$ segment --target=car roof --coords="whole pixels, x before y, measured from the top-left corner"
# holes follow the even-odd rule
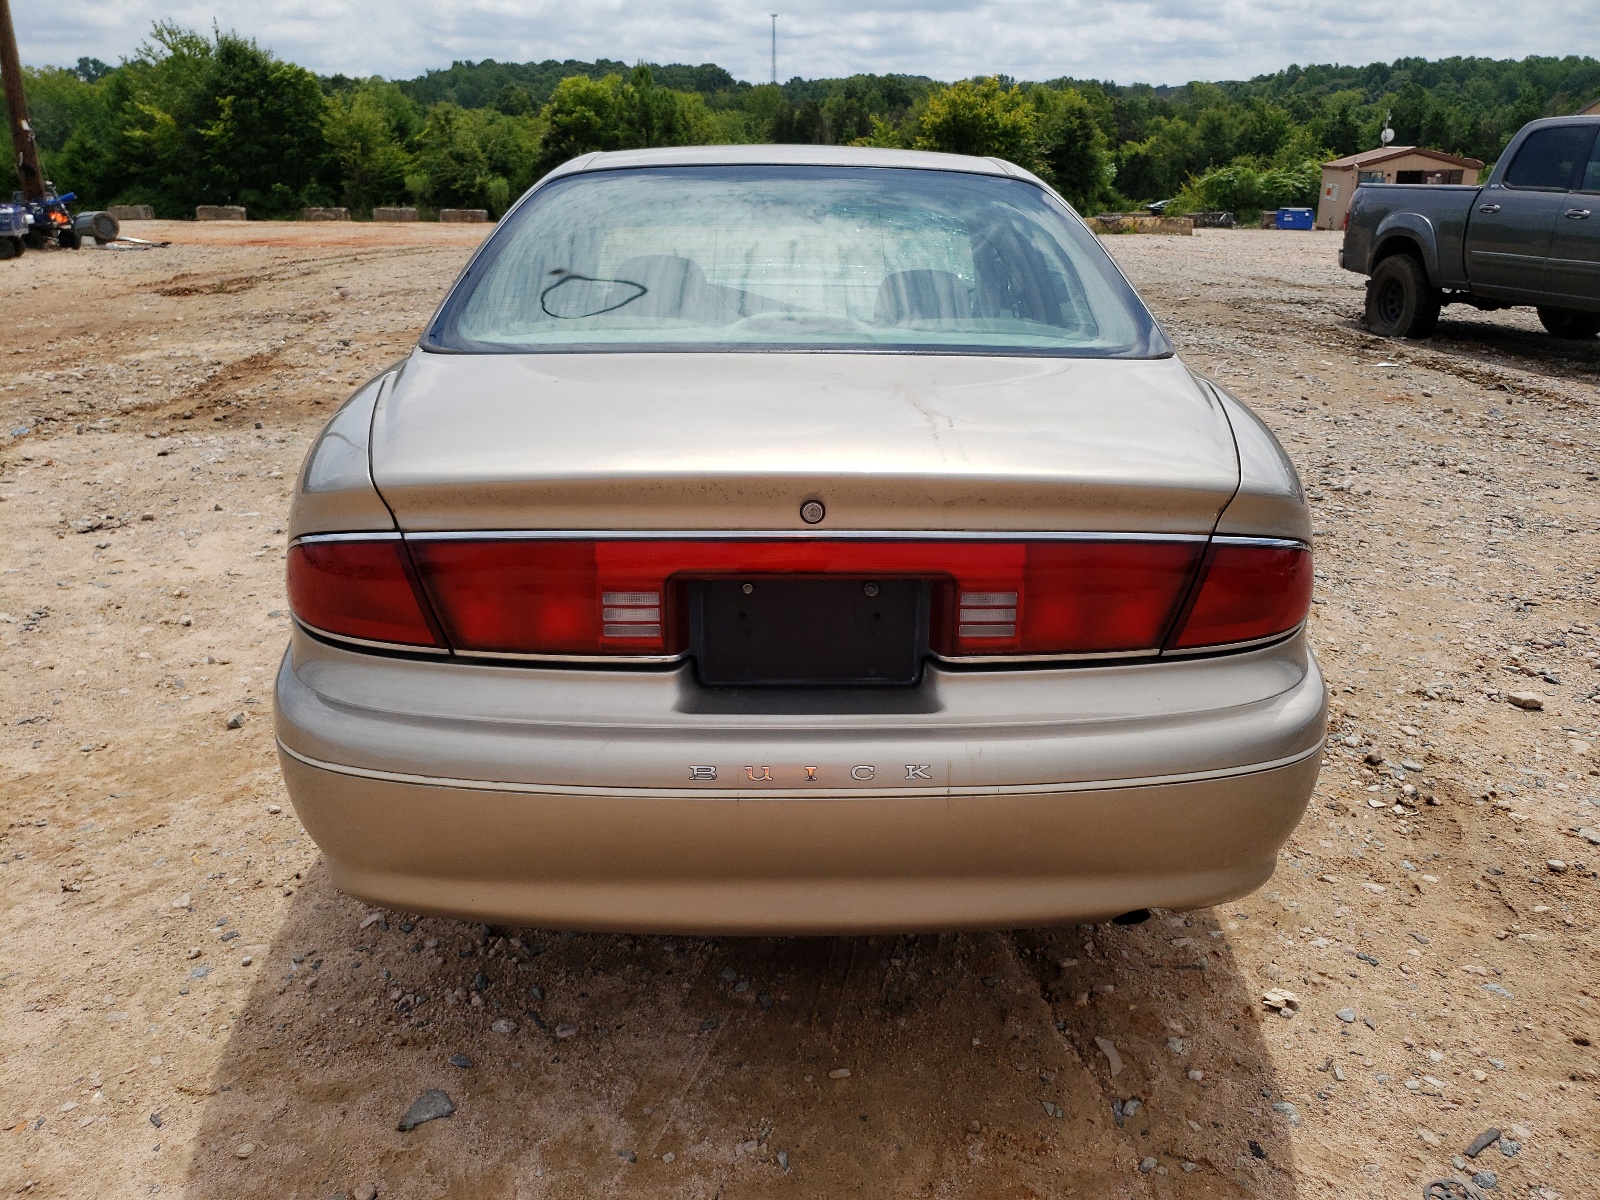
[[[571,174],[642,167],[727,165],[789,165],[880,168],[891,167],[982,174],[1040,181],[1032,174],[1002,159],[908,150],[824,145],[741,144],[731,145],[672,147],[593,153],[576,158],[551,171],[547,179]]]

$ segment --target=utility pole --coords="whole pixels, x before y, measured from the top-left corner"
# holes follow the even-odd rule
[[[777,84],[776,57],[776,22],[778,14],[772,12],[771,17],[772,24],[771,43],[771,80],[772,84]],[[6,4],[7,0],[0,0],[0,5]]]
[[[8,0],[0,0],[0,75],[3,79],[5,101],[8,109],[17,176],[26,202],[42,201],[45,197],[45,189],[34,136],[29,120],[18,49]]]

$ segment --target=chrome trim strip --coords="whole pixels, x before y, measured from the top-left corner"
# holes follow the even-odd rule
[[[632,665],[643,664],[671,664],[683,661],[688,657],[687,650],[674,655],[567,655],[486,651],[456,650],[453,655],[459,659],[494,660],[563,663]]]
[[[310,634],[335,642],[383,650],[487,661],[515,661],[622,666],[643,664],[662,665],[681,663],[689,657],[687,649],[674,655],[567,655],[488,651],[456,650],[375,641],[334,634],[294,618],[294,623]],[[987,655],[945,655],[929,650],[928,657],[935,662],[959,665],[975,665],[1002,668],[1010,664],[1188,658],[1258,647],[1288,639],[1306,628],[1304,622],[1291,630],[1256,640],[1162,652],[1156,648],[1117,652],[1025,655],[998,653]]]
[[[403,541],[403,535],[397,531],[373,531],[366,532],[322,533],[301,535],[291,540],[290,546],[307,543],[357,541]]]
[[[992,654],[972,656],[945,655],[929,650],[929,657],[935,661],[943,663],[979,665],[1000,668],[1015,663],[1064,662],[1114,660],[1141,658],[1153,660],[1160,655],[1159,647],[1131,651],[1022,655],[997,652]]]
[[[1294,628],[1262,638],[1232,643],[1180,649],[1167,650],[1162,653],[1161,658],[1187,658],[1199,655],[1220,653],[1261,646],[1286,640],[1306,629],[1307,621],[1303,621]]]
[[[436,646],[422,646],[411,644],[385,642],[337,634],[313,626],[296,616],[292,616],[293,623],[309,634],[331,641],[369,648],[448,657],[451,653],[449,649]]]
[[[995,797],[1114,790],[1178,784],[1238,777],[1291,766],[1326,751],[1320,739],[1307,750],[1270,761],[1208,771],[1115,780],[1011,785],[974,785],[937,788],[903,788],[883,786],[882,781],[857,789],[769,789],[745,787],[663,788],[572,786],[476,780],[387,771],[329,763],[297,752],[278,739],[279,751],[308,766],[339,774],[378,781],[460,789],[570,797],[583,796],[629,799],[679,799],[712,797],[733,801],[766,799],[814,801],[818,799],[860,799],[866,797],[903,797],[945,798],[958,796]]]
[[[696,541],[815,540],[902,541],[1013,541],[1034,540],[1207,542],[1208,534],[1105,532],[854,530],[821,530],[814,527],[800,530],[477,530],[422,532],[406,532],[403,537],[412,541],[483,540],[673,540]]]
[[[1311,546],[1296,539],[1265,537],[1231,536],[1218,535],[1211,539],[1213,545],[1270,547],[1281,548],[1295,548],[1311,551]]]
[[[1017,541],[1024,540],[1177,542],[1312,549],[1297,539],[1196,534],[1100,531],[882,530],[825,530],[809,528],[802,530],[476,530],[408,532],[384,531],[303,534],[291,540],[291,545],[317,542],[414,540],[418,541],[481,540],[674,540],[701,541],[762,540],[959,541]]]

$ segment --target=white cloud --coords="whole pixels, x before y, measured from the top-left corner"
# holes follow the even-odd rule
[[[1506,7],[1459,0],[1344,0],[1332,6],[1298,0],[1130,0],[812,0],[802,9],[779,13],[779,77],[826,77],[862,72],[901,72],[949,79],[994,71],[1031,79],[1071,76],[1163,83],[1245,78],[1296,63],[1363,63],[1413,56],[1479,55],[1499,58],[1600,52],[1600,33],[1590,0],[1528,0]],[[596,58],[720,64],[741,78],[759,81],[768,77],[769,16],[780,0],[758,5],[720,0],[289,0],[262,6],[198,0],[95,0],[70,7],[71,21],[50,6],[14,6],[25,62],[69,65],[85,54],[113,62],[135,50],[157,18],[202,30],[215,24],[253,37],[282,56],[319,72],[407,77],[458,59],[516,61]]]

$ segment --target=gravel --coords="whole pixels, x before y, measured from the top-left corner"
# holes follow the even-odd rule
[[[335,892],[273,769],[271,722],[242,696],[265,690],[284,648],[282,508],[311,435],[356,379],[407,348],[466,253],[438,250],[443,225],[374,253],[353,243],[388,234],[363,222],[309,232],[344,239],[332,253],[305,245],[295,222],[251,222],[249,250],[188,244],[145,254],[30,255],[10,265],[38,281],[63,321],[16,324],[0,410],[33,433],[9,446],[0,480],[0,560],[0,609],[22,618],[51,600],[49,619],[4,623],[0,710],[40,722],[11,726],[2,888],[20,901],[0,917],[14,1000],[0,1029],[0,1093],[11,1098],[22,1180],[103,1196],[159,1179],[165,1192],[215,1190],[206,1173],[242,1139],[286,1129],[240,1168],[260,1195],[316,1197],[369,1178],[395,1196],[438,1192],[442,1155],[458,1151],[534,1188],[569,1189],[602,1160],[675,1176],[663,1190],[710,1196],[729,1173],[722,1148],[768,1120],[806,1154],[794,1174],[888,1195],[948,1187],[953,1156],[985,1192],[1049,1195],[1158,1155],[1152,1175],[1195,1161],[1217,1187],[1272,1196],[1275,1163],[1312,1166],[1330,1195],[1417,1196],[1419,1164],[1379,1135],[1499,1113],[1519,1091],[1533,1097],[1540,1130],[1591,1128],[1591,1084],[1550,1085],[1594,1064],[1565,1037],[1572,997],[1594,984],[1600,853],[1572,827],[1600,830],[1600,720],[1596,589],[1600,347],[1557,344],[1527,311],[1479,313],[1453,305],[1430,341],[1379,344],[1355,327],[1361,281],[1335,266],[1336,234],[1107,239],[1192,365],[1248,400],[1295,459],[1312,495],[1317,577],[1310,635],[1329,683],[1330,733],[1316,794],[1263,887],[1215,910],[1157,914],[1142,926],[894,939],[667,939],[519,931],[531,952],[495,952],[503,934],[429,916],[356,933],[369,908]],[[422,1153],[390,1154],[377,1118],[429,1086],[464,1038],[483,1058],[471,1072],[470,1126],[400,1139]],[[184,997],[185,954],[224,909],[255,938],[264,973],[219,970]],[[1560,1139],[1567,1158],[1526,1147],[1499,1167],[1563,1196],[1586,1196],[1600,1168],[1592,1138]],[[515,1017],[537,981],[577,1042],[509,1037],[480,1050],[491,1016]],[[69,1136],[93,1112],[167,1110],[159,1134],[119,1138],[107,1119]],[[131,518],[98,557],[85,538],[55,537],[92,510]],[[1452,1118],[1399,1085],[1413,1065],[1444,1077]],[[484,1015],[444,1001],[482,963],[492,980]],[[1268,988],[1303,989],[1305,1008],[1290,1022],[1259,1007]],[[1104,1119],[1112,1094],[1144,1093],[1132,1136]],[[368,1011],[383,966],[405,980],[400,1003]],[[96,372],[74,395],[56,395],[44,370]],[[1384,1015],[1378,1030],[1333,1019],[1327,1002]],[[987,1119],[983,1132],[955,1135],[929,1112]],[[1298,1130],[1256,1095],[1264,1084],[1303,1115]],[[1023,1152],[1037,1130],[1072,1131],[1046,1156]],[[1109,1083],[1095,1035],[1118,1047],[1125,1070]],[[118,1073],[94,1109],[86,1081],[95,1069]],[[776,1006],[734,1005],[743,978]],[[228,233],[184,222],[165,227],[189,240]],[[692,1036],[706,1012],[724,1017],[717,1036]],[[1544,708],[1519,710],[1504,693],[1529,690]],[[842,1058],[855,1070],[847,1087],[824,1078]],[[777,1172],[765,1151],[739,1169]],[[1041,1095],[1065,1111],[1061,1125],[1043,1116]],[[1166,1037],[1187,1039],[1191,1057],[1173,1058]],[[591,1124],[590,1136],[527,1137]],[[605,1157],[632,1143],[639,1167]],[[345,358],[331,336],[366,338]],[[176,452],[155,461],[146,431]]]

